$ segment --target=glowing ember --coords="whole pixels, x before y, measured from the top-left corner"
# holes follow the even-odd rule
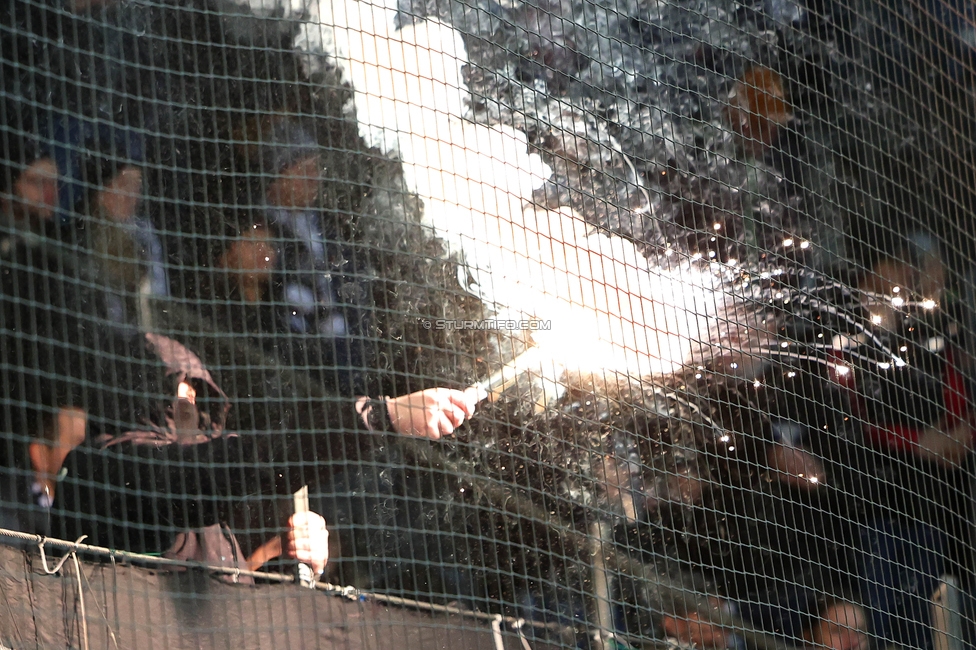
[[[188,382],[181,382],[178,386],[177,395],[179,399],[183,399],[188,401],[192,404],[195,404],[196,396],[196,391]]]

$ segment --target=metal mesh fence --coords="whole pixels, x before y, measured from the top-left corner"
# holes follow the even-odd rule
[[[974,261],[976,5],[960,0],[465,0],[312,0],[0,0],[0,542],[0,647],[218,647],[693,648],[973,648],[974,596]]]

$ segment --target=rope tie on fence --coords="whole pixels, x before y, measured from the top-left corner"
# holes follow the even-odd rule
[[[525,623],[525,618],[520,618],[513,623],[513,627],[517,633],[522,646],[524,650],[532,650],[524,634],[522,629]]]
[[[41,535],[37,543],[44,572],[48,575],[56,575],[70,557],[73,561],[77,586],[77,597],[79,609],[83,650],[89,650],[89,639],[85,604],[82,580],[82,568],[77,556],[78,548],[82,541],[86,539],[88,535],[82,535],[71,545],[70,549],[57,563],[53,568],[49,568],[44,545],[51,540]],[[0,535],[5,535],[9,532],[14,532],[0,529]],[[69,544],[60,540],[54,540],[60,543]]]

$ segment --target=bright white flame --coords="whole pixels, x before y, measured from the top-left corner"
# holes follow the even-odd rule
[[[841,365],[835,366],[835,371],[838,376],[844,376],[848,375],[852,370],[847,366]]]
[[[935,300],[930,299],[922,300],[921,307],[927,310],[931,310],[935,308],[937,304]]]
[[[874,324],[881,324],[883,319],[881,315],[876,315],[876,314],[871,316],[871,322]]]
[[[378,4],[347,0],[317,5],[318,24],[303,26],[299,44],[328,43],[352,85],[361,134],[372,145],[401,158],[406,182],[424,201],[424,219],[454,252],[462,253],[484,299],[551,322],[549,331],[532,332],[535,341],[563,364],[582,369],[612,368],[643,375],[674,371],[691,355],[692,343],[706,327],[705,318],[714,309],[713,276],[678,260],[668,269],[652,268],[631,242],[590,231],[585,222],[568,208],[552,211],[525,208],[534,190],[543,184],[551,172],[538,155],[528,154],[525,134],[508,126],[490,127],[464,119],[467,95],[460,68],[467,63],[465,46],[459,32],[435,20],[420,21],[395,29],[396,0],[383,0]]]
[[[179,382],[177,394],[179,399],[184,399],[188,401],[192,404],[195,404],[196,396],[196,391],[188,382]]]
[[[905,299],[897,296],[891,298],[891,304],[895,307],[902,307],[905,303]]]

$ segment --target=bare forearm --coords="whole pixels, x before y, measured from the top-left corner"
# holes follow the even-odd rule
[[[948,466],[957,467],[962,464],[973,446],[973,430],[968,422],[962,422],[951,428],[947,429],[932,427],[926,429],[919,435],[917,452],[920,457]]]

